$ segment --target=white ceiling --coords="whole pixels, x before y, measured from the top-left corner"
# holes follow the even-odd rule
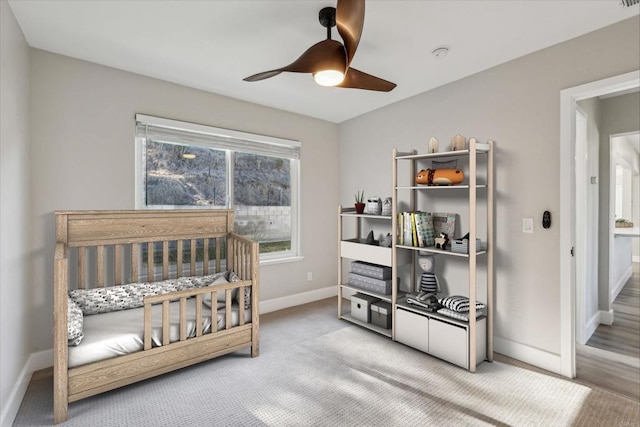
[[[364,32],[352,65],[358,69],[396,83],[398,88],[388,93],[316,86],[310,75],[286,73],[264,81],[250,83],[242,81],[244,77],[288,64],[313,44],[324,39],[327,31],[318,23],[317,13],[324,6],[335,6],[335,1],[272,1],[64,0],[8,0],[30,47],[41,49],[244,100],[338,123],[527,54],[639,14],[639,5],[624,9],[618,0],[521,1],[517,0],[483,1],[367,1]],[[443,44],[451,49],[447,58],[438,59],[431,55],[432,50]],[[334,28],[333,38],[340,39]]]

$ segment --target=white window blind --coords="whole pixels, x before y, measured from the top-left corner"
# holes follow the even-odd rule
[[[136,136],[147,139],[192,145],[196,145],[276,157],[295,159],[300,159],[300,143],[296,141],[207,126],[144,115],[136,113]]]

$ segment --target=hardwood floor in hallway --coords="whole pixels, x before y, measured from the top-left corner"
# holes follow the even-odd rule
[[[633,263],[633,273],[612,304],[612,308],[614,311],[614,321],[612,325],[599,325],[598,327],[586,344],[588,346],[599,348],[604,350],[611,351],[633,357],[640,357],[640,263]]]
[[[610,325],[600,325],[585,346],[577,346],[576,351],[577,373],[577,379],[618,393],[640,401],[640,263],[633,263],[633,273],[612,305],[614,312],[614,323]]]

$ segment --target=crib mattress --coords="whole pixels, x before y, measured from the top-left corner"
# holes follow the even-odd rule
[[[75,367],[143,350],[144,346],[144,307],[131,309],[85,316],[83,324],[84,338],[79,346],[69,346],[68,357],[68,367]],[[153,305],[152,310],[152,345],[156,347],[162,345],[162,305]],[[179,341],[179,319],[180,315],[179,302],[170,303],[170,342]],[[187,337],[194,337],[196,333],[196,298],[187,299]],[[211,309],[203,303],[202,318],[203,334],[211,331]],[[225,329],[226,325],[226,309],[223,304],[219,304],[217,315],[217,330]],[[232,307],[232,326],[237,326],[239,322],[238,307],[235,303]],[[244,309],[244,318],[247,323],[251,321],[251,309]]]

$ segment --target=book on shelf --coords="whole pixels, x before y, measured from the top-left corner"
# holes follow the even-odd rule
[[[435,233],[433,221],[433,213],[417,211],[415,212],[403,212],[398,214],[397,244],[416,247],[426,247],[435,245]]]
[[[433,218],[434,232],[438,235],[441,233],[445,233],[450,240],[455,240],[455,231],[456,213],[434,213]]]

